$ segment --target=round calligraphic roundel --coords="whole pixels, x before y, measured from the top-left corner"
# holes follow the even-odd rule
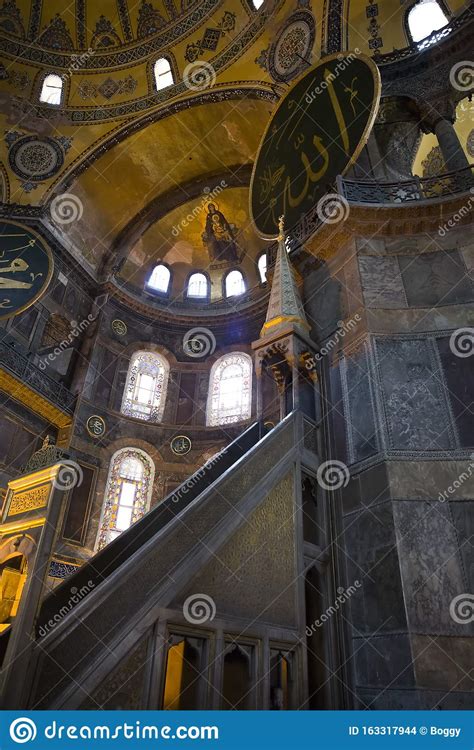
[[[191,451],[192,445],[190,438],[184,435],[178,435],[173,438],[170,444],[172,452],[176,455],[180,456],[185,455]]]
[[[289,88],[265,130],[253,169],[250,188],[250,213],[258,233],[265,238],[272,239],[278,235],[278,221],[280,216],[285,216],[285,228],[289,231],[295,230],[306,215],[333,186],[337,176],[343,174],[355,162],[367,140],[375,119],[380,98],[380,74],[374,62],[363,55],[349,52],[327,56],[303,75]]]
[[[100,437],[104,434],[106,430],[106,426],[105,422],[101,416],[97,415],[93,415],[88,418],[86,425],[86,429],[90,436],[95,437]]]
[[[50,249],[42,237],[30,228],[16,222],[5,220],[0,220],[0,319],[12,317],[26,310],[44,294],[52,276],[53,268],[53,259]]]

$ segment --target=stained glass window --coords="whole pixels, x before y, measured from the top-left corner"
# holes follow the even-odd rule
[[[41,102],[56,106],[61,104],[63,85],[63,80],[58,74],[47,74],[44,79],[41,90],[40,97],[39,96]]]
[[[223,356],[214,364],[211,371],[207,413],[207,424],[210,426],[230,424],[249,419],[251,414],[252,372],[252,360],[246,353],[235,352]]]
[[[130,363],[122,401],[121,412],[125,415],[152,422],[158,422],[162,420],[165,403],[169,369],[167,361],[161,355],[147,351],[139,351],[134,354]]]
[[[163,89],[173,84],[174,82],[173,74],[171,70],[170,62],[165,58],[159,58],[155,63],[154,70],[156,89],[159,90]]]
[[[106,487],[105,496],[97,543],[98,550],[105,546],[143,516],[149,510],[155,470],[152,459],[143,450],[132,448],[125,448],[116,452],[112,458]]]
[[[408,26],[411,37],[414,42],[419,42],[429,36],[436,31],[447,25],[449,21],[439,3],[434,0],[421,0],[412,7],[408,13]]]

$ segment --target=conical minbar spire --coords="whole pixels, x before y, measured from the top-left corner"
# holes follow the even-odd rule
[[[285,244],[284,217],[281,216],[279,222],[278,248],[269,303],[265,322],[261,331],[261,336],[276,332],[281,327],[287,327],[288,323],[292,323],[307,332],[310,328],[305,315],[294,273],[288,255]]]

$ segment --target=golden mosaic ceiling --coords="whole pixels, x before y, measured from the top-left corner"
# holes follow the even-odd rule
[[[174,236],[172,229],[223,180],[226,186],[217,201],[228,223],[238,228],[238,243],[245,252],[239,256],[243,271],[262,249],[245,216],[250,171],[261,134],[288,82],[301,72],[307,61],[317,62],[322,52],[356,48],[369,55],[407,46],[403,7],[398,0],[375,3],[371,0],[267,0],[256,10],[251,0],[17,0],[0,0],[0,197],[2,202],[43,207],[44,221],[93,275],[102,272],[118,255],[126,258],[124,273],[141,283],[154,259],[166,258],[183,277],[192,266],[205,264],[207,248],[203,242],[203,215]],[[39,97],[45,74],[56,72],[63,78],[62,100],[59,107],[42,104]],[[71,196],[78,213],[73,223],[53,221],[51,203],[65,194]],[[169,61],[174,84],[157,91],[152,69],[157,59],[163,56]],[[463,0],[447,0],[451,11],[457,13]]]

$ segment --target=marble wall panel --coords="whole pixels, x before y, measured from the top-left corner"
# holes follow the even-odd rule
[[[407,304],[401,275],[397,257],[360,256],[358,258],[365,303],[368,308],[406,308]]]
[[[458,251],[441,251],[413,256],[398,256],[405,290],[409,305],[415,307],[426,307],[474,301],[473,287],[468,275],[466,267]]]

